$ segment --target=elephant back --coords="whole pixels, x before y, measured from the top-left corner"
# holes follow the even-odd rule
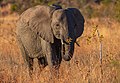
[[[18,23],[22,22],[20,23],[26,23],[30,22],[33,18],[36,18],[39,17],[37,18],[42,17],[42,15],[45,15],[43,16],[44,18],[46,14],[47,15],[49,15],[49,14],[52,9],[52,7],[46,6],[36,5],[38,6],[32,7],[23,12],[20,16],[18,22]],[[42,11],[46,11],[45,10],[47,11],[45,13],[43,12]],[[42,12],[42,14],[40,13]],[[50,8],[51,8],[51,9],[50,10]],[[44,20],[44,19],[43,18],[43,20]],[[43,13],[44,13],[44,14],[43,14]]]

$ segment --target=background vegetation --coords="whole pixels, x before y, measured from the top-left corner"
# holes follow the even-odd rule
[[[64,7],[68,7],[70,6],[80,8],[80,10],[82,10],[85,15],[89,18],[98,17],[110,17],[115,19],[119,21],[120,21],[120,0],[0,0],[0,3],[4,2],[5,3],[10,3],[12,4],[11,9],[11,10],[16,12],[21,13],[28,8],[32,6],[34,6],[40,4],[45,4],[50,5],[54,3],[58,4],[56,3],[58,3]]]

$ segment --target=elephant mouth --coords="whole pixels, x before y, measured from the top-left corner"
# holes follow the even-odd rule
[[[61,40],[62,46],[63,44],[70,45],[70,43],[74,40],[72,38],[68,37],[67,39],[63,38],[61,38]]]
[[[73,39],[70,37],[69,37],[65,40],[67,41],[63,41],[67,44],[70,44],[71,43]]]

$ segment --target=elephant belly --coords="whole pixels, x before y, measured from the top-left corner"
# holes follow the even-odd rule
[[[41,47],[41,43],[40,38],[36,37],[38,36],[34,34],[36,33],[34,33],[30,30],[28,29],[24,31],[22,29],[23,32],[19,34],[23,45],[24,46],[28,56],[32,58],[41,57],[43,56]]]

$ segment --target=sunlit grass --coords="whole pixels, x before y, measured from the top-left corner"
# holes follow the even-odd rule
[[[97,19],[99,18],[95,18],[90,20],[86,19],[85,28],[84,34],[78,39],[80,46],[79,48],[76,44],[75,47],[75,52],[73,57],[71,61],[69,62],[62,61],[61,66],[59,72],[59,79],[55,79],[55,83],[100,83],[102,79],[103,82],[104,83],[119,83],[120,81],[120,67],[119,69],[120,63],[120,42],[119,44],[120,38],[120,24],[117,22],[112,20],[112,19],[105,18]],[[18,18],[13,15],[13,16],[6,17],[4,18],[0,18],[0,23],[1,21],[0,28],[0,83],[27,83],[25,82],[32,83],[42,83],[51,82],[50,79],[50,72],[48,67],[47,67],[40,73],[39,69],[40,68],[36,67],[36,71],[34,73],[33,82],[30,78],[28,74],[27,68],[25,66],[23,61],[22,56],[18,47],[18,45],[16,42],[15,23],[17,19]],[[88,35],[89,37],[92,33],[94,25],[98,25],[98,29],[100,33],[100,34],[104,36],[103,41],[102,39],[103,46],[102,51],[103,49],[102,69],[103,71],[102,78],[101,80],[101,70],[99,56],[100,51],[99,50],[100,47],[99,46],[100,44],[97,36],[96,36],[90,40],[92,41],[88,44],[87,41]],[[108,22],[109,20],[109,24]]]

